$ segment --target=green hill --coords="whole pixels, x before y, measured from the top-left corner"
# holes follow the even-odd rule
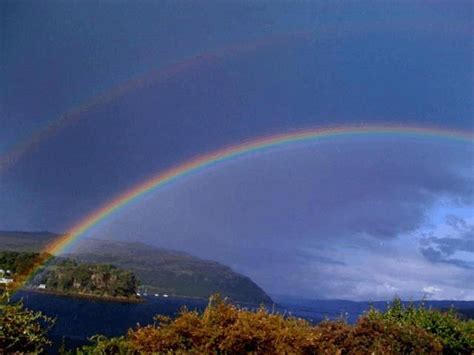
[[[203,260],[188,254],[176,251],[159,248],[141,243],[133,243],[91,239],[82,242],[69,256],[86,263],[106,263],[131,271],[138,277],[143,288],[148,289],[148,293],[155,293],[191,297],[207,298],[214,293],[218,293],[235,301],[256,304],[273,302],[269,296],[249,278],[234,271],[230,268],[214,261]],[[46,232],[0,232],[0,250],[29,251],[27,252],[39,251],[46,245],[55,239],[58,235]]]

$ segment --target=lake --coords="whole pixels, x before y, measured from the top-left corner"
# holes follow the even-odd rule
[[[204,300],[183,298],[146,297],[146,302],[140,303],[130,303],[108,302],[83,298],[74,298],[35,292],[21,291],[14,296],[14,301],[22,298],[24,303],[28,308],[41,311],[45,314],[57,318],[56,324],[49,335],[55,344],[52,350],[53,353],[64,341],[67,347],[74,347],[88,343],[87,338],[96,334],[103,334],[107,336],[116,336],[125,334],[127,330],[137,324],[145,325],[153,322],[153,316],[157,314],[172,316],[176,315],[183,306],[193,309],[201,310],[205,308],[208,302]],[[274,310],[281,313],[291,314],[317,323],[326,317],[333,319],[343,315],[352,323],[372,304],[379,309],[385,309],[387,302],[358,302],[335,300],[303,300],[289,299],[280,301]],[[445,301],[430,301],[426,304],[435,308],[447,308],[453,305],[458,309],[474,309],[474,301],[465,302]]]

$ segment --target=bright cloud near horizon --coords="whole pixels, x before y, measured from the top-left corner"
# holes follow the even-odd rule
[[[303,3],[238,1],[227,5],[212,1],[189,3],[120,2],[4,1],[0,6],[2,20],[0,78],[0,154],[4,155],[74,107],[87,107],[74,122],[45,137],[0,175],[0,230],[47,230],[63,232],[111,199],[161,171],[196,156],[257,137],[314,127],[387,125],[433,127],[474,133],[472,2],[388,3],[360,3],[344,4],[319,1]],[[85,237],[135,241],[185,251],[197,256],[219,261],[249,276],[271,294],[285,294],[305,297],[374,300],[393,297],[474,300],[474,143],[445,138],[414,135],[360,135],[287,145],[219,164],[145,197],[93,228]],[[176,70],[122,93],[115,98],[90,107],[86,103],[137,77],[144,78],[175,63],[186,63]],[[289,34],[306,34],[293,41]]]

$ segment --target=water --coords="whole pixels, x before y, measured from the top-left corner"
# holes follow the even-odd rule
[[[177,298],[147,297],[145,303],[126,303],[110,302],[80,298],[75,298],[32,292],[23,291],[16,294],[14,299],[22,298],[24,303],[28,308],[41,311],[45,314],[57,318],[55,326],[50,333],[50,338],[55,344],[52,349],[53,353],[63,342],[70,348],[88,344],[87,338],[96,334],[103,334],[107,336],[116,336],[125,334],[127,330],[139,324],[143,325],[152,323],[154,315],[159,314],[175,316],[184,305],[189,309],[203,310],[207,305],[207,300]],[[334,300],[325,301],[296,300],[283,300],[274,308],[277,312],[289,314],[312,321],[316,323],[325,318],[333,319],[342,316],[346,317],[349,322],[354,322],[360,314],[367,310],[372,303]],[[448,308],[452,304],[459,309],[474,309],[474,301],[464,302],[441,301],[435,302],[431,301],[426,304],[437,308]],[[377,308],[382,310],[386,308],[386,302],[377,302],[372,304]]]
[[[56,318],[56,323],[49,335],[50,339],[55,343],[54,350],[64,341],[69,348],[89,343],[87,338],[96,334],[102,334],[108,336],[116,336],[125,334],[129,328],[134,327],[138,324],[145,325],[153,322],[153,316],[157,314],[172,316],[176,315],[185,304],[190,309],[204,309],[208,302],[204,300],[190,299],[148,297],[145,303],[129,303],[111,302],[82,298],[76,298],[33,292],[22,291],[15,295],[14,300],[22,298],[25,306],[31,309],[40,311],[49,316]]]

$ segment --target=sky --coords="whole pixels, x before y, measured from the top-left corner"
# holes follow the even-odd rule
[[[271,134],[318,127],[388,125],[435,127],[473,133],[473,6],[471,2],[327,2],[231,1],[177,2],[127,1],[113,2],[85,1],[1,1],[0,6],[0,158],[3,163],[0,170],[0,230],[44,230],[63,232],[122,192],[174,165],[228,145]],[[83,237],[131,240],[184,251],[223,263],[250,277],[270,293],[308,297],[368,300],[387,299],[396,294],[406,298],[474,299],[474,143],[438,137],[390,135],[366,135],[307,142],[271,149],[220,164],[146,196],[113,215]]]

